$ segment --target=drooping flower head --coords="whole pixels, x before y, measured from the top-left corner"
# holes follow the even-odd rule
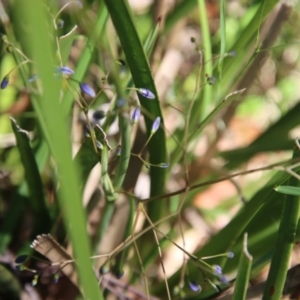
[[[82,92],[93,98],[97,95],[96,94],[92,87],[85,83],[80,83],[80,88]]]
[[[56,67],[55,70],[57,73],[59,72],[65,75],[73,75],[74,73],[74,71],[70,68],[66,66],[62,66],[64,67]]]
[[[153,134],[159,129],[161,118],[159,117],[157,117],[154,121],[152,125],[151,134]]]
[[[155,99],[155,95],[149,90],[144,88],[141,88],[137,89],[138,93],[140,94],[144,97],[150,99]]]
[[[132,120],[133,124],[136,124],[138,121],[140,117],[141,113],[139,106],[138,108],[137,106],[133,112],[132,116]]]
[[[201,286],[194,281],[189,281],[188,283],[189,289],[193,291],[193,292],[200,293],[201,291]]]
[[[4,77],[2,81],[1,82],[0,87],[1,89],[5,89],[7,86],[9,82],[9,81],[8,77]]]

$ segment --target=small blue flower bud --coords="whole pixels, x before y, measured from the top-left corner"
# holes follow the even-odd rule
[[[66,66],[62,66],[64,67],[58,67],[54,70],[57,72],[59,72],[65,75],[73,75],[74,73],[74,71],[70,68]]]
[[[222,268],[218,265],[213,265],[212,268],[215,275],[222,275]]]
[[[161,119],[159,118],[161,117],[157,117],[154,121],[152,125],[151,133],[153,134],[154,133],[159,129]]]
[[[140,117],[141,113],[139,106],[138,108],[137,106],[133,112],[132,117],[133,124],[136,124],[138,121]]]
[[[237,52],[233,50],[233,51],[228,52],[228,55],[232,57],[236,57],[237,56]]]
[[[225,284],[229,284],[229,281],[226,276],[222,274],[222,275],[219,276],[219,280],[223,283]]]
[[[58,283],[60,277],[59,276],[56,272],[53,276],[53,281],[54,283]]]
[[[93,113],[92,117],[96,120],[98,121],[99,120],[103,119],[105,116],[105,112],[102,110],[97,110]]]
[[[122,270],[120,270],[116,272],[115,275],[117,279],[121,279],[123,277],[124,273],[124,271]]]
[[[199,285],[194,281],[189,281],[189,283],[188,281],[189,289],[193,291],[194,292],[200,293],[202,289],[200,285]]]
[[[39,78],[39,75],[35,74],[37,75],[34,75],[28,79],[29,84],[30,83],[34,81],[38,78]]]
[[[116,101],[116,106],[118,107],[122,107],[126,104],[126,100],[123,98],[121,98]]]
[[[161,168],[169,168],[170,165],[167,163],[160,163],[158,166]]]
[[[216,82],[216,78],[213,76],[209,76],[208,74],[204,75],[206,76],[207,82],[209,85],[214,85]]]
[[[100,141],[96,141],[96,145],[98,149],[102,150],[103,148],[103,146]]]
[[[234,253],[230,251],[229,253],[228,251],[227,257],[231,259],[232,258],[234,258]]]
[[[64,24],[64,20],[60,19],[58,20],[57,21],[57,27],[59,28],[63,28]]]
[[[121,151],[122,153],[121,147],[118,147],[116,154],[117,156],[121,156]]]
[[[83,83],[81,83],[80,86],[81,91],[89,96],[93,98],[97,95],[96,94],[92,87],[87,84]]]
[[[136,90],[140,93],[140,94],[146,98],[151,99],[155,99],[155,95],[149,90],[144,88],[140,88]]]
[[[22,255],[18,256],[15,260],[16,265],[17,264],[21,264],[25,262],[29,257],[28,255]]]
[[[2,80],[0,85],[1,89],[5,89],[7,86],[9,82],[9,81],[8,77],[4,77],[3,80]]]

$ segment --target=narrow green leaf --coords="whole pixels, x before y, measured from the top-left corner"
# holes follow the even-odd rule
[[[58,199],[64,218],[66,228],[70,237],[76,261],[76,266],[80,283],[84,297],[88,299],[103,299],[102,295],[93,271],[90,259],[90,252],[89,241],[86,229],[86,221],[80,195],[78,191],[79,181],[77,176],[78,172],[71,158],[70,132],[66,125],[66,114],[62,111],[59,99],[60,89],[60,81],[53,76],[53,67],[58,63],[52,59],[55,57],[55,43],[49,38],[54,36],[53,27],[51,31],[51,21],[41,1],[35,0],[27,2],[16,0],[13,7],[17,19],[21,21],[17,24],[26,24],[26,31],[23,25],[18,27],[19,35],[24,37],[23,44],[23,48],[28,50],[28,56],[33,59],[41,79],[42,90],[42,94],[32,98],[32,103],[36,112],[43,131],[46,137],[58,170],[60,186]]]
[[[294,244],[300,209],[300,202],[297,196],[291,195],[287,195],[284,204],[279,228],[278,232],[278,236],[267,280],[263,296],[263,300],[278,300],[282,298],[282,294],[289,265],[290,258]],[[300,158],[300,153],[299,140],[296,140],[296,146],[293,153],[293,158]],[[299,184],[299,180],[292,176],[289,181],[289,185],[297,187]]]
[[[42,181],[39,172],[37,164],[32,150],[30,144],[29,137],[27,132],[23,130],[18,126],[13,118],[11,118],[11,124],[17,141],[17,145],[25,171],[25,179],[28,185],[30,196],[30,202],[35,215],[36,225],[37,230],[36,234],[47,232],[50,228],[51,223],[50,218],[46,204],[44,194]]]
[[[69,33],[65,35],[60,37],[59,39],[60,53],[62,62],[61,60],[61,62],[63,66],[65,66],[68,60],[69,54],[70,56],[71,47],[73,43],[76,33],[77,26],[76,26],[72,28],[72,29]]]
[[[220,82],[222,78],[222,70],[224,58],[224,56],[226,49],[226,28],[225,9],[225,2],[226,1],[222,0],[220,2],[220,31],[221,39],[220,44],[221,42],[220,49],[220,57],[218,66],[219,76]]]
[[[129,8],[124,0],[113,1],[105,0],[106,5],[110,14],[115,28],[117,32],[130,69],[134,84],[136,88],[142,88],[150,90],[155,95],[155,99],[151,100],[146,98],[139,94],[138,94],[141,105],[146,112],[145,119],[148,135],[150,135],[153,120],[159,116],[162,122],[163,123],[158,96],[150,68],[131,16]],[[166,143],[165,134],[161,126],[152,138],[148,146],[150,157],[150,163],[155,165],[166,161]],[[164,192],[166,170],[153,167],[150,169],[151,185],[151,195],[158,195]],[[163,213],[160,202],[155,201],[148,206],[150,218],[155,221],[161,217]]]
[[[211,37],[208,20],[206,4],[206,0],[198,0],[199,11],[200,15],[200,21],[202,37],[203,45],[202,43],[204,59],[205,63],[203,67],[204,69],[204,73],[202,76],[204,79],[204,74],[208,74],[210,76],[214,75],[213,74],[212,54]],[[191,119],[193,120],[196,118],[193,116],[197,115],[199,121],[202,121],[205,115],[207,115],[208,109],[209,104],[213,101],[212,96],[212,86],[206,84],[203,88],[203,95],[201,98],[200,106],[198,101],[195,102],[193,113]]]
[[[250,277],[250,273],[252,262],[252,257],[249,253],[247,247],[247,233],[244,234],[243,250],[241,254],[240,259],[237,277],[236,279],[234,291],[233,295],[232,300],[241,300],[246,299],[246,296],[248,284]]]
[[[290,186],[279,186],[273,189],[278,192],[281,193],[288,195],[296,196],[300,196],[300,187]]]

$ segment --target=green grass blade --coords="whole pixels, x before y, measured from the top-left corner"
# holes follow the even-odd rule
[[[39,75],[40,75],[43,91],[41,96],[36,98],[32,97],[34,109],[35,109],[44,134],[45,134],[58,170],[60,186],[59,195],[59,204],[64,216],[65,223],[73,248],[80,284],[84,297],[88,299],[103,299],[93,271],[90,259],[89,241],[86,229],[86,222],[80,196],[78,189],[79,183],[77,175],[78,173],[71,159],[71,147],[69,138],[70,134],[65,121],[65,116],[59,103],[59,87],[60,81],[53,77],[53,66],[57,65],[53,58],[55,55],[55,46],[49,38],[54,34],[48,31],[51,30],[49,16],[41,2],[36,0],[28,2],[17,0],[15,2],[14,10],[16,17],[20,20],[19,24],[27,24],[25,31],[23,26],[18,27],[19,35],[23,37],[24,49],[28,49],[29,55],[34,60]]]
[[[234,291],[232,300],[241,300],[246,299],[247,288],[250,277],[250,273],[252,262],[252,257],[249,253],[247,247],[247,235],[245,232],[244,237],[243,250],[241,254],[240,259],[237,277],[236,279]]]
[[[11,122],[14,133],[16,137],[17,145],[20,155],[25,171],[25,179],[27,183],[30,195],[30,202],[35,215],[36,225],[36,234],[39,234],[50,231],[51,222],[47,206],[45,200],[42,181],[39,172],[37,164],[32,150],[30,144],[28,133],[20,128],[16,123],[14,119],[11,118]]]
[[[202,42],[204,58],[205,63],[203,67],[204,74],[202,75],[203,80],[205,73],[212,77],[213,73],[212,55],[211,36],[208,22],[208,18],[206,9],[205,0],[198,0],[198,4],[200,16],[200,21],[202,37]],[[203,89],[203,93],[201,99],[200,106],[197,100],[194,106],[195,110],[193,110],[193,116],[197,115],[200,121],[206,116],[208,109],[210,103],[214,102],[212,98],[212,86],[206,84]],[[192,116],[192,121],[196,118]],[[205,82],[205,80],[202,81]]]
[[[222,0],[220,2],[220,33],[221,37],[220,46],[220,57],[218,67],[219,75],[219,79],[221,82],[222,76],[222,70],[224,58],[224,56],[226,49],[226,28],[225,9],[225,2],[226,1]]]
[[[275,188],[275,191],[288,195],[295,196],[300,196],[300,189],[299,187],[289,186],[279,186]]]
[[[127,248],[122,251],[116,256],[115,263],[113,267],[113,272],[118,278],[124,271],[124,265],[126,261],[126,259],[129,253],[130,249],[128,246]],[[123,240],[125,240],[131,235],[133,222],[136,208],[135,201],[133,198],[129,198],[129,205],[130,207],[129,214],[126,226],[123,237]]]
[[[125,1],[121,0],[117,1],[113,1],[105,0],[107,7],[120,40],[136,88],[145,88],[154,93],[155,99],[151,100],[139,95],[139,99],[143,109],[149,113],[151,117],[145,114],[145,120],[148,134],[150,134],[153,120],[160,115],[162,123],[163,123],[157,92],[148,62],[141,43],[131,17],[130,11]],[[150,157],[150,164],[156,164],[166,162],[166,143],[165,134],[161,126],[150,141],[148,146]],[[150,169],[151,185],[151,195],[163,194],[165,183],[165,178],[166,170],[159,168],[153,167]],[[149,212],[150,218],[156,220],[160,218],[162,212],[160,202],[155,201],[149,207]]]
[[[264,292],[263,300],[273,299],[271,300],[281,299],[287,273],[289,265],[290,258],[294,242],[299,215],[300,207],[299,196],[287,195],[285,199],[279,228],[278,233],[278,238],[276,243],[267,281]],[[293,158],[299,158],[300,156],[299,139],[296,142],[296,147],[294,151]],[[299,185],[299,180],[293,176],[289,179],[289,185],[294,186]]]
[[[59,42],[61,61],[62,59],[62,65],[65,66],[68,60],[69,54],[70,56],[71,47],[74,41],[76,33],[76,30],[77,26],[75,26],[69,33],[59,38]]]
[[[119,115],[119,126],[121,134],[121,153],[118,166],[117,165],[116,174],[113,183],[115,190],[119,190],[121,188],[124,181],[129,162],[130,158],[130,135],[131,133],[130,122],[127,116],[124,116],[122,112],[120,112]]]

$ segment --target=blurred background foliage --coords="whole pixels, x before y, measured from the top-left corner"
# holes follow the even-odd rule
[[[299,54],[299,1],[216,1],[212,0],[76,1],[29,1],[28,7],[19,1],[0,1],[0,263],[0,299],[214,299],[281,299],[282,292],[287,299],[299,299],[298,195],[280,193],[274,189],[282,185],[297,187],[299,179],[296,163],[298,148],[293,152],[295,141],[299,136],[300,91]],[[82,262],[69,269],[54,264],[74,257]],[[37,236],[50,233],[52,237],[40,236],[44,248],[32,244]],[[142,117],[133,121],[133,113],[138,107]],[[153,132],[153,123],[159,117],[159,128]],[[43,17],[32,17],[40,11]],[[65,72],[66,65],[74,74]],[[89,255],[98,256],[89,261]]]

